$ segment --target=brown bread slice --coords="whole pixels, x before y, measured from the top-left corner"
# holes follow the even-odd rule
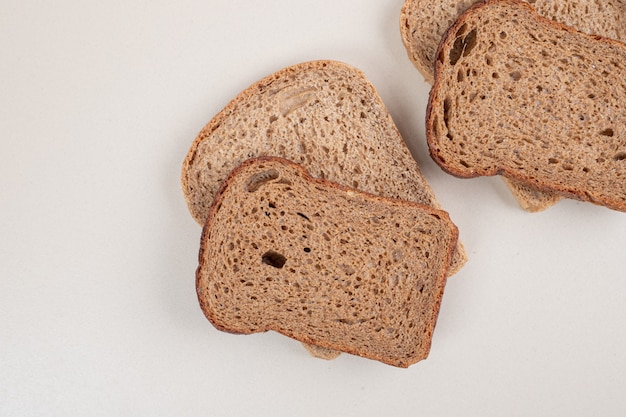
[[[609,39],[585,34],[542,17],[526,3],[514,0],[502,0],[476,4],[461,16],[445,34],[437,56],[435,83],[431,91],[427,113],[427,137],[431,156],[447,172],[462,177],[500,174],[519,183],[541,190],[602,205],[618,210],[626,210],[626,115],[624,107],[626,99],[626,44]]]
[[[405,368],[428,355],[449,267],[456,245],[458,231],[445,212],[422,204],[377,196],[312,177],[299,165],[284,159],[267,157],[247,160],[228,177],[215,198],[203,230],[197,277],[197,294],[203,312],[215,327],[224,331],[245,334],[273,330],[307,344],[349,353]]]
[[[432,84],[434,80],[434,72],[435,54],[445,31],[468,7],[477,2],[477,0],[443,0],[435,2],[431,0],[406,0],[401,10],[400,25],[401,37],[410,59],[428,83]],[[560,1],[548,0],[530,0],[528,1],[541,15],[576,28],[581,31],[624,41],[626,37],[626,0],[607,0],[603,1],[589,0]],[[544,210],[557,202],[561,197],[552,193],[543,193],[526,185],[521,185],[509,180],[505,181],[521,207],[532,212]]]
[[[371,193],[414,201],[440,208],[440,204],[423,176],[376,90],[361,71],[347,64],[329,60],[302,63],[285,68],[260,80],[242,92],[205,126],[194,141],[183,163],[182,176],[183,192],[191,213],[198,223],[203,224],[214,195],[224,179],[233,168],[248,158],[266,155],[284,157],[304,165],[314,176],[324,178]],[[449,273],[454,274],[466,263],[467,257],[462,243],[458,242]],[[315,356],[328,359],[335,355],[317,347],[304,345]]]

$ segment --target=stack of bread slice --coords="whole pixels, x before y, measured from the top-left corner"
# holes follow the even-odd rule
[[[489,0],[474,5],[462,14],[445,32],[435,58],[435,80],[430,95],[426,118],[426,134],[431,157],[446,171],[461,178],[499,174],[516,184],[556,196],[586,201],[626,212],[626,44],[596,35],[590,35],[541,16],[532,6],[519,0]]]
[[[434,5],[428,0],[406,0],[401,10],[400,29],[402,39],[410,59],[428,83],[432,84],[435,80],[435,69],[437,49],[448,28],[455,23],[461,14],[471,6],[481,2],[474,0],[443,0]],[[550,0],[529,0],[528,2],[540,15],[583,32],[622,41],[626,40],[626,2],[619,0],[602,1],[580,0],[562,2]],[[532,212],[544,210],[558,201],[564,194],[530,181],[519,180],[513,175],[504,175],[504,180],[522,208]],[[523,35],[516,47],[526,50],[533,47],[534,40],[527,35]],[[501,65],[509,59],[508,55],[512,51],[503,51],[503,55],[494,55]],[[494,42],[498,42],[499,33],[488,33],[481,31],[482,37],[493,37]],[[571,69],[576,73],[575,62]],[[565,192],[566,197],[572,195]],[[597,75],[603,72],[598,70]],[[591,102],[586,105],[595,105]]]
[[[203,311],[217,328],[238,333],[275,330],[301,341],[316,356],[330,358],[342,351],[405,367],[427,356],[446,278],[464,265],[467,258],[454,226],[437,201],[375,89],[360,70],[343,63],[328,60],[308,62],[288,67],[268,76],[244,90],[204,127],[193,143],[183,163],[182,178],[183,191],[191,214],[204,228],[196,288]]]

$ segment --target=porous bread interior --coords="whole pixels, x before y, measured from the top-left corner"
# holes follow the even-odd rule
[[[540,17],[526,4],[512,0],[506,0],[475,7],[458,21],[442,44],[435,85],[431,93],[427,123],[427,133],[431,155],[446,170],[456,175],[465,177],[500,174],[526,185],[569,197],[593,202],[618,210],[626,209],[626,73],[626,44],[587,35]]]
[[[444,33],[467,8],[478,0],[443,0],[435,2],[431,0],[406,0],[401,10],[400,29],[403,42],[410,60],[423,76],[427,83],[433,84],[436,51]],[[622,0],[578,0],[574,1],[528,0],[538,13],[553,20],[576,28],[581,31],[623,41],[626,37],[626,2]],[[522,208],[531,212],[541,211],[551,206],[560,200],[560,196],[552,193],[541,192],[527,185],[523,185],[511,180],[504,181]]]
[[[282,161],[254,161],[248,162],[230,177],[216,201],[203,233],[202,249],[197,281],[198,295],[203,311],[217,328],[236,333],[250,333],[274,330],[300,341],[373,359],[396,366],[405,367],[427,356],[446,279],[447,270],[456,242],[456,229],[444,212],[413,203],[388,199],[341,188],[334,184],[311,179],[298,165]]]
[[[479,1],[477,0],[406,0],[402,8],[400,28],[403,42],[410,59],[429,84],[434,83],[434,69],[436,52],[444,33],[467,8]],[[626,40],[626,2],[622,0],[585,0],[565,1],[543,0],[525,0],[530,4],[543,16],[575,28],[585,33],[594,34],[622,41]]]
[[[206,125],[195,140],[183,164],[182,177],[183,191],[191,213],[198,223],[203,224],[216,191],[233,168],[249,158],[261,156],[276,156],[288,159],[303,165],[311,175],[375,194],[413,201],[439,208],[440,204],[409,151],[381,99],[373,86],[361,71],[347,64],[329,60],[308,62],[285,68],[261,80],[242,92]],[[460,241],[449,272],[453,274],[460,270],[468,258]]]
[[[430,205],[438,205],[430,188],[426,183],[377,93],[361,71],[333,60],[300,64],[280,71],[260,81],[242,93],[202,130],[191,149],[184,166],[183,181],[191,212],[198,222],[203,224],[214,195],[230,171],[246,159],[258,156],[279,156],[301,164],[315,177],[324,178],[371,193],[415,201]]]

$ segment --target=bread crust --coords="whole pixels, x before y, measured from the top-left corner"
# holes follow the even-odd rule
[[[435,81],[430,93],[427,107],[426,124],[426,135],[431,157],[445,172],[460,178],[471,178],[481,176],[488,176],[501,175],[513,181],[547,193],[554,193],[567,198],[571,198],[606,206],[619,211],[626,211],[626,203],[618,199],[596,198],[591,191],[578,184],[562,184],[540,180],[521,169],[515,170],[495,164],[490,167],[474,167],[467,169],[452,164],[445,160],[438,148],[442,138],[437,134],[435,120],[439,112],[434,109],[442,106],[442,98],[445,94],[440,78],[448,65],[439,58],[446,52],[451,50],[456,34],[475,14],[485,10],[492,5],[503,5],[516,8],[524,9],[545,27],[560,31],[564,31],[586,39],[593,43],[597,42],[621,48],[626,54],[626,45],[619,41],[595,35],[585,34],[565,25],[546,18],[540,15],[528,4],[520,0],[484,0],[473,5],[462,14],[453,25],[447,29],[437,51],[437,57],[435,65]]]
[[[449,266],[458,240],[458,229],[451,221],[448,214],[444,211],[422,204],[408,201],[383,197],[353,189],[330,181],[313,177],[301,166],[285,159],[274,157],[259,157],[247,160],[234,169],[221,186],[211,206],[202,234],[198,261],[199,265],[196,271],[196,284],[198,301],[203,312],[210,322],[219,330],[235,334],[247,334],[272,330],[306,344],[311,344],[325,349],[336,350],[380,361],[397,367],[406,367],[426,357],[431,343],[430,337],[433,333],[446,281]],[[450,239],[443,254],[443,267],[437,272],[435,301],[431,307],[434,319],[428,324],[427,332],[429,336],[424,345],[426,352],[408,361],[404,358],[392,359],[355,348],[350,342],[340,343],[310,337],[305,334],[270,325],[257,329],[251,330],[236,328],[231,324],[223,321],[214,313],[206,299],[210,295],[203,292],[202,281],[202,271],[207,268],[206,244],[211,238],[211,233],[217,225],[215,223],[218,212],[222,206],[226,194],[236,178],[250,167],[263,163],[281,165],[291,170],[298,171],[304,180],[325,189],[331,189],[340,190],[354,196],[361,196],[369,201],[418,209],[436,217],[446,223],[450,234]]]

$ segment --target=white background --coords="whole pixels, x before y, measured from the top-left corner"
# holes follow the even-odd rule
[[[429,87],[407,58],[399,33],[400,0],[300,0],[108,1],[104,2],[3,0],[0,13],[0,416],[456,416],[556,416],[623,415],[626,411],[626,214],[569,199],[538,215],[522,211],[498,178],[459,180],[444,173],[429,159],[424,136],[424,116]],[[298,62],[323,58],[340,60],[360,68],[375,85],[442,204],[458,226],[471,261],[448,282],[429,358],[405,370],[346,354],[331,362],[311,358],[299,343],[274,333],[238,337],[215,330],[198,308],[194,284],[200,229],[187,212],[179,182],[181,163],[197,132],[238,92],[264,76]]]

